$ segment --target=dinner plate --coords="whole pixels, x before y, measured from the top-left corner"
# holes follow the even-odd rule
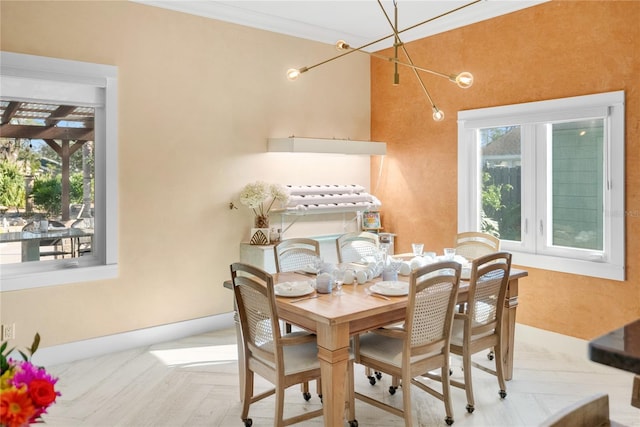
[[[300,270],[296,271],[302,274],[314,274],[314,275],[318,274],[318,269],[317,269],[311,265],[309,265],[302,267]]]
[[[287,297],[296,297],[300,296],[307,295],[314,292],[315,290],[312,286],[310,281],[298,281],[294,282],[285,282],[277,284],[274,287],[275,294],[278,296]]]
[[[381,281],[371,286],[370,289],[371,291],[382,295],[393,296],[399,296],[408,294],[409,284],[408,282],[398,281]]]

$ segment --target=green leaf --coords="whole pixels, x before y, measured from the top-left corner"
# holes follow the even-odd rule
[[[23,352],[22,351],[18,351],[22,357],[24,361],[28,361],[29,359],[27,355]]]
[[[40,342],[40,337],[39,333],[36,333],[34,337],[34,340],[31,346],[30,351],[31,357],[35,353],[39,346]]]

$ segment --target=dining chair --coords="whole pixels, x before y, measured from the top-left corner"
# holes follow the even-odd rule
[[[608,426],[612,425],[610,421],[609,404],[609,396],[605,393],[598,393],[581,400],[563,409],[546,419],[539,427],[583,427],[587,426],[600,427]]]
[[[346,233],[340,236],[336,240],[336,244],[338,263],[360,262],[365,256],[373,256],[378,253],[380,246],[380,240],[378,234],[364,231],[362,232],[356,232]],[[371,368],[365,366],[365,373],[371,385],[375,385],[376,381],[382,378],[381,372],[372,372]]]
[[[360,262],[363,257],[375,255],[379,250],[380,244],[378,235],[370,232],[354,232],[341,235],[336,240],[336,245],[338,261],[339,263]]]
[[[63,258],[68,255],[72,257],[73,253],[71,245],[62,238],[52,238],[50,239],[42,239],[39,241],[40,253],[40,258],[44,257],[53,256],[55,260],[59,257]],[[21,231],[29,231],[31,232],[38,231],[40,225],[39,221],[31,221],[24,225]],[[67,227],[62,222],[54,220],[49,220],[48,224],[52,227],[60,229]],[[43,248],[49,248],[47,249],[41,249]]]
[[[424,266],[411,274],[404,326],[365,333],[354,338],[354,349],[356,362],[401,379],[403,402],[402,409],[355,391],[356,398],[384,410],[404,418],[405,426],[412,426],[411,397],[411,384],[443,401],[446,413],[445,422],[450,426],[453,422],[453,417],[449,383],[449,344],[452,328],[454,309],[458,293],[461,267],[459,263],[448,261],[443,261]],[[422,374],[439,368],[441,372],[441,391],[436,389],[418,379]],[[392,385],[389,391],[395,395],[395,389]]]
[[[305,238],[293,238],[283,240],[274,246],[274,252],[276,271],[279,272],[296,271],[303,270],[310,265],[313,265],[315,259],[320,256],[320,246],[317,240]]]
[[[456,251],[456,255],[460,255],[471,261],[480,256],[500,251],[500,240],[496,237],[490,234],[481,232],[470,231],[468,232],[457,233],[454,244]]]
[[[85,236],[83,237],[78,237],[77,240],[76,256],[81,256],[85,254],[91,253],[92,249],[92,236]],[[74,221],[73,221],[70,227],[84,230],[93,228],[93,218],[80,218]]]
[[[293,385],[319,379],[321,375],[317,344],[315,335],[300,331],[282,335],[276,305],[273,276],[260,268],[245,263],[233,263],[230,267],[234,292],[242,334],[242,344],[244,353],[244,394],[241,418],[246,426],[252,426],[252,420],[249,416],[249,405],[275,394],[275,426],[284,426],[300,422],[323,415],[323,409],[310,411],[284,419],[284,405],[285,389]],[[350,358],[348,366],[347,397],[346,407],[350,426],[356,427],[353,387],[353,358]],[[254,377],[256,373],[275,386],[271,389],[254,395]]]
[[[511,254],[507,252],[497,252],[477,258],[472,262],[467,301],[463,306],[463,311],[455,314],[450,347],[451,354],[462,356],[464,376],[464,382],[451,380],[451,385],[465,390],[467,399],[466,409],[471,414],[474,410],[474,400],[472,382],[472,366],[496,376],[500,387],[499,394],[502,399],[507,396],[504,372],[503,321],[503,312],[511,265]],[[479,351],[491,349],[495,354],[495,370],[471,361],[471,356]]]
[[[320,246],[317,240],[305,238],[293,238],[282,240],[274,246],[274,253],[276,272],[283,272],[303,270],[310,265],[313,265],[315,259],[320,257]],[[305,400],[310,400],[311,396],[307,382],[302,384],[302,392]],[[318,397],[322,398],[321,383],[319,379],[316,384]],[[285,332],[290,333],[292,329],[290,324],[285,322]]]

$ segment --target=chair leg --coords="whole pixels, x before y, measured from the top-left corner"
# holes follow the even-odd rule
[[[300,384],[301,386],[301,390],[304,400],[309,401],[311,397],[311,395],[309,391],[309,384],[308,382],[304,382]]]
[[[355,410],[354,371],[354,361],[349,361],[348,365],[348,369],[347,388],[346,393],[348,410],[347,415],[347,421],[349,422],[349,426],[357,426],[358,424],[355,417]]]
[[[412,427],[411,392],[411,378],[407,376],[403,375],[402,379],[403,389],[402,387],[403,401],[403,418],[404,416],[405,427]]]
[[[284,425],[283,419],[284,415],[284,394],[285,390],[276,380],[275,391],[276,409],[274,426],[275,425],[279,427]]]
[[[311,397],[310,388],[309,389],[309,384],[308,382],[304,382],[300,384],[301,386],[301,391],[303,395],[303,397],[305,401],[309,401]],[[316,392],[320,399],[322,399],[322,389],[321,380],[319,377],[316,381]]]
[[[442,388],[442,394],[445,407],[446,418],[445,419],[446,424],[449,425],[453,424],[453,415],[451,399],[450,390],[450,367],[447,363],[447,365],[441,368]]]
[[[371,368],[369,367],[365,367],[365,374],[369,380],[369,381],[371,385],[375,385],[376,381],[375,377],[373,376],[373,372]]]
[[[247,371],[245,368],[244,383],[244,392],[243,407],[241,417],[242,421],[247,420],[249,411],[249,408],[253,394],[254,379],[254,375],[253,371]]]
[[[469,413],[472,413],[474,410],[474,402],[472,382],[472,376],[471,355],[466,348],[463,351],[463,363],[464,379],[464,383],[466,394],[468,404],[467,404],[466,408]]]
[[[400,386],[400,378],[396,376],[392,376],[392,383],[391,388],[392,386],[395,390],[396,389]]]
[[[502,345],[499,342],[495,347],[495,358],[494,358],[496,365],[496,375],[498,379],[499,387],[500,387],[499,394],[501,398],[505,398],[507,394],[506,391],[506,385],[504,377],[504,361]]]

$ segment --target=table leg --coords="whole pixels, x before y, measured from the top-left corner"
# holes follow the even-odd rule
[[[32,239],[28,240],[22,240],[22,262],[35,261],[40,260],[40,247],[39,245],[40,241],[36,239]]]
[[[346,396],[345,389],[347,383],[349,352],[349,329],[348,324],[339,324],[337,325],[318,325],[317,335],[318,343],[318,357],[320,361],[322,380],[324,425],[330,427],[344,426],[345,400]]]
[[[516,313],[518,304],[518,279],[513,279],[509,281],[503,317],[503,335],[505,380],[511,380],[513,376],[513,358],[515,338]]]

